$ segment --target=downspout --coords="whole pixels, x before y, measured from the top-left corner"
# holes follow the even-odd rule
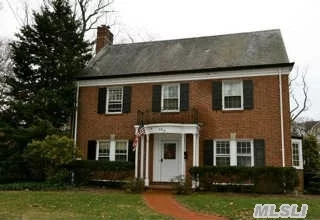
[[[282,158],[282,167],[285,167],[285,157],[284,140],[284,130],[283,113],[283,102],[282,81],[282,73],[281,69],[278,70],[279,78],[279,84],[280,104],[280,115],[281,133],[281,140]]]
[[[78,107],[79,99],[78,101],[79,97],[79,82],[77,82],[76,89],[76,96],[75,111],[74,127],[74,148],[76,151],[77,141],[77,135],[78,119]]]

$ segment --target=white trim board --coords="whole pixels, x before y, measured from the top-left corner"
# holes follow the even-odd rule
[[[194,73],[176,74],[168,75],[162,74],[164,75],[148,76],[147,74],[143,76],[122,77],[116,78],[102,79],[98,79],[78,80],[79,85],[80,87],[101,86],[121,85],[132,84],[151,83],[176,82],[197,80],[218,79],[225,79],[236,78],[249,77],[268,76],[279,75],[279,71],[281,68],[281,75],[287,75],[290,73],[290,69],[285,67],[280,68],[273,68],[255,69],[245,70],[223,71],[212,72]]]

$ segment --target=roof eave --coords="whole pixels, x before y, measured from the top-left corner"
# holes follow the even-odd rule
[[[145,76],[147,73],[149,76],[156,75],[161,75],[166,74],[170,75],[175,74],[194,73],[205,72],[229,71],[238,70],[255,69],[272,68],[285,68],[287,67],[291,71],[294,65],[294,61],[290,63],[282,63],[270,64],[254,65],[242,66],[222,67],[211,68],[201,69],[179,70],[170,71],[154,72],[150,73],[146,72],[140,73],[134,73],[124,74],[114,75],[94,76],[82,76],[76,77],[77,80],[81,80],[100,79],[113,78],[126,77],[141,76]]]

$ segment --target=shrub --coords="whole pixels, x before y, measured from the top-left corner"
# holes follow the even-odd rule
[[[27,161],[29,161],[32,173],[42,173],[45,175],[45,179],[51,182],[61,183],[65,181],[68,174],[65,174],[66,170],[62,170],[62,166],[71,162],[77,155],[73,144],[73,140],[65,136],[51,135],[42,140],[43,141],[34,140],[28,145],[26,151],[24,152],[24,156]]]
[[[237,191],[248,191],[252,190],[253,192],[262,193],[282,193],[286,192],[293,191],[295,186],[297,186],[298,182],[298,178],[296,170],[294,168],[288,167],[283,168],[281,167],[220,167],[206,166],[204,167],[194,167],[190,169],[190,173],[191,173],[194,179],[198,177],[200,182],[200,188],[207,190],[222,191],[226,191],[235,189]],[[228,183],[224,185],[220,183]]]
[[[126,191],[133,193],[140,193],[144,192],[145,188],[144,184],[144,180],[143,179],[135,178],[137,179],[133,179],[124,187],[126,187]]]
[[[44,190],[57,190],[66,189],[68,188],[66,185],[54,184],[46,182],[21,182],[17,183],[12,183],[0,184],[0,191],[15,190],[15,191],[19,190],[29,190],[33,191]]]
[[[97,180],[109,180],[113,181],[117,180],[126,180],[130,179],[133,175],[134,169],[134,164],[130,162],[118,161],[112,161],[80,160],[74,160],[65,166],[66,168],[74,173],[74,184],[79,185],[88,185],[90,180],[96,179]]]
[[[189,179],[188,178],[184,178],[184,176],[179,176],[174,179],[175,180],[174,189],[176,194],[185,195],[191,194],[192,192],[192,185]]]

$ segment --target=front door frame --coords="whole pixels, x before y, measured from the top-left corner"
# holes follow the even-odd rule
[[[176,172],[176,176],[185,175],[185,174],[181,172],[181,166],[185,166],[185,160],[181,161],[182,159],[181,153],[182,155],[186,146],[182,146],[181,139],[181,135],[177,134],[155,134],[154,136],[154,140],[153,167],[153,181],[156,182],[171,182],[171,180],[169,179],[163,178],[166,176],[161,174],[165,171],[164,165],[161,161],[163,155],[162,154],[163,145],[166,143],[176,143],[176,157],[177,163]]]

